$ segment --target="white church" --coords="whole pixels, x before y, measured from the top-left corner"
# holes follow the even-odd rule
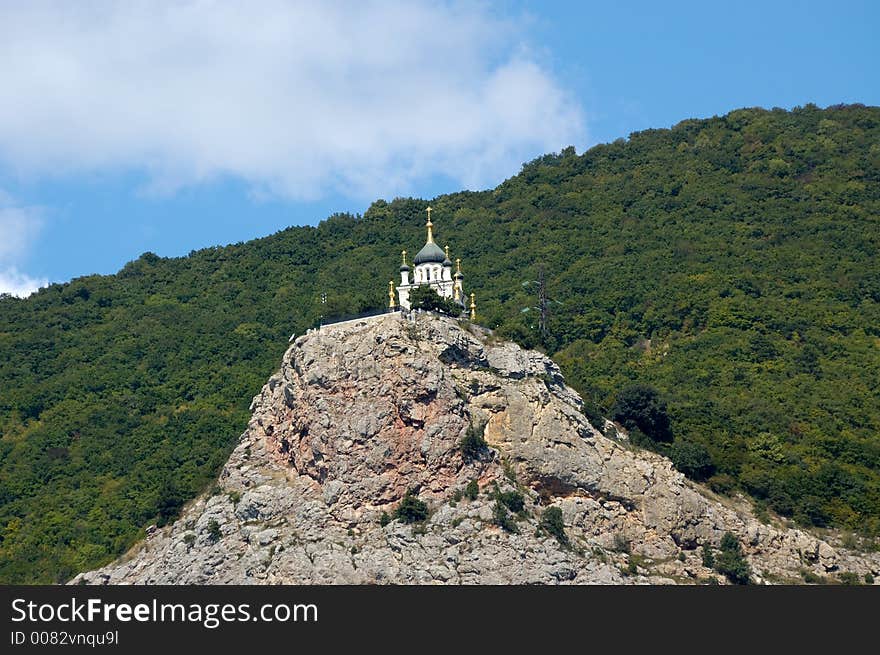
[[[410,311],[410,291],[417,287],[427,285],[434,289],[440,297],[451,299],[464,310],[469,308],[471,320],[475,318],[476,307],[473,293],[470,294],[470,304],[466,305],[463,284],[463,275],[461,271],[461,259],[456,259],[456,270],[453,275],[453,263],[450,258],[448,245],[442,250],[434,241],[431,217],[432,207],[427,207],[427,240],[424,246],[413,259],[414,269],[409,266],[406,260],[406,250],[402,251],[402,263],[400,267],[401,281],[397,289],[399,307]],[[389,281],[389,308],[395,310],[394,283]]]

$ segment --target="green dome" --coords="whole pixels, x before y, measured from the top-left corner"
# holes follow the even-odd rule
[[[446,258],[445,252],[433,242],[428,242],[417,254],[414,259],[415,265],[426,263],[443,263]]]

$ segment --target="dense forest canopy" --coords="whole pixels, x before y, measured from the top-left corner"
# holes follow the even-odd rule
[[[744,109],[706,120],[685,120],[671,129],[643,131],[577,155],[572,148],[538,158],[492,191],[452,193],[432,200],[438,241],[463,259],[466,289],[477,294],[478,321],[526,345],[547,350],[594,411],[608,415],[623,388],[654,389],[670,417],[668,448],[719,492],[745,491],[760,505],[804,524],[856,529],[875,539],[880,525],[880,108],[859,106],[807,107],[791,110]],[[0,582],[58,582],[120,554],[152,523],[168,521],[215,477],[247,422],[249,401],[277,366],[291,333],[302,333],[323,314],[347,314],[385,306],[388,280],[396,276],[400,251],[422,245],[425,200],[376,201],[363,216],[333,215],[316,227],[296,227],[247,243],[204,249],[173,260],[146,253],[114,275],[84,277],[44,289],[27,299],[0,298]],[[543,331],[538,328],[535,281],[543,273],[549,315]]]

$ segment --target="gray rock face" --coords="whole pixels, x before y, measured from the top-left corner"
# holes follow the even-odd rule
[[[700,546],[717,546],[726,530],[738,535],[758,582],[797,582],[806,569],[820,575],[841,571],[880,576],[880,556],[856,555],[801,531],[768,526],[685,479],[665,458],[604,437],[581,415],[581,399],[566,385],[556,365],[543,355],[501,342],[475,328],[465,329],[453,320],[423,314],[414,324],[392,315],[322,329],[298,338],[283,356],[282,366],[253,400],[251,421],[220,476],[217,493],[196,499],[173,525],[151,531],[144,542],[114,564],[76,577],[72,583],[113,584],[272,584],[277,583],[356,584],[639,584],[693,582],[718,575],[702,566]],[[383,513],[391,514],[409,489],[429,506],[430,516],[424,523],[379,522]],[[524,512],[510,517],[515,533],[498,527],[493,492],[518,489],[524,496]],[[541,514],[550,506],[562,510],[567,546],[539,527]],[[463,456],[459,443],[471,428],[482,432],[490,447],[473,460]],[[481,493],[474,501],[460,495],[471,480],[477,482]],[[208,527],[214,520],[220,527],[219,539]]]

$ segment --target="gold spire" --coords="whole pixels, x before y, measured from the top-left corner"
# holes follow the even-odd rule
[[[457,257],[456,261],[457,273],[461,273],[461,259]]]
[[[470,297],[470,320],[475,320],[476,305],[475,304],[475,294],[471,292]]]
[[[431,216],[432,208],[429,206],[426,211],[427,211],[427,225],[426,223],[427,231],[427,243],[434,243],[433,234],[432,232],[433,224],[431,221]]]
[[[392,279],[389,283],[389,293],[388,291],[389,299],[389,308],[394,310],[395,306],[394,291],[394,284]]]
[[[402,258],[402,266],[406,266],[407,265],[406,258],[406,250],[404,250],[401,252]]]
[[[449,248],[448,243],[445,247],[445,254],[447,261],[449,258]]]

